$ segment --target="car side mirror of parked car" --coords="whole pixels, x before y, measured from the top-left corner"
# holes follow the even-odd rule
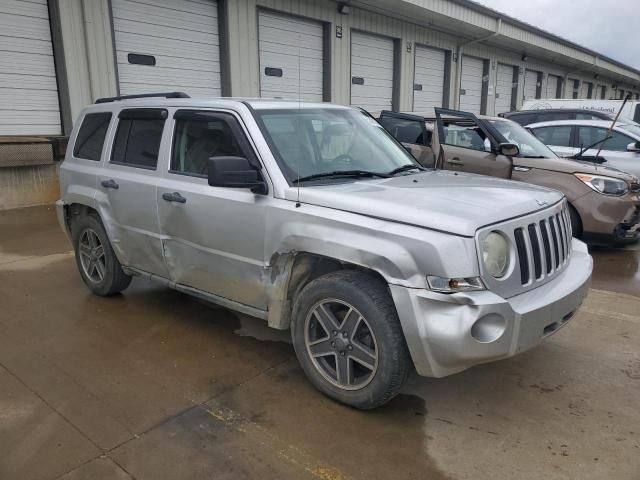
[[[506,156],[511,157],[519,155],[519,148],[516,144],[510,143],[501,143],[498,148],[499,155],[500,154]]]
[[[210,186],[233,188],[249,188],[253,193],[267,194],[267,186],[258,168],[246,158],[234,156],[209,157],[208,164],[208,182]]]
[[[627,151],[632,152],[640,152],[640,141],[636,141],[627,145]]]

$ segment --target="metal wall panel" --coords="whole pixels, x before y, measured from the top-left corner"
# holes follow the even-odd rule
[[[19,0],[3,0],[0,4],[0,135],[57,135],[62,133],[59,100],[49,20],[49,14],[46,0],[23,1]]]
[[[537,98],[538,80],[538,73],[539,72],[527,69],[525,73],[524,83],[523,96],[524,100],[533,99]]]
[[[514,67],[510,65],[498,64],[496,71],[495,103],[494,113],[497,114],[511,111],[512,107],[513,86],[514,78]]]
[[[392,39],[372,35],[357,31],[351,31],[351,105],[361,107],[370,112],[392,109],[394,68],[394,43]]]
[[[447,77],[445,70],[446,66],[446,55],[444,50],[432,48],[416,45],[415,50],[414,82],[413,97],[413,111],[420,112],[428,112],[434,107],[442,107],[443,101],[445,90],[445,80]]]
[[[184,91],[191,95],[221,95],[221,81],[217,2],[204,0],[112,0],[119,87],[121,95],[171,90]],[[129,63],[128,55],[133,53],[152,56],[156,62],[154,66]]]
[[[323,101],[323,24],[267,11],[260,11],[258,20],[259,28],[260,90],[261,97],[272,97],[317,102]],[[272,74],[267,76],[266,71]]]
[[[464,55],[462,56],[460,93],[460,110],[477,114],[481,114],[483,82],[484,60]]]
[[[545,98],[552,99],[558,98],[559,85],[561,81],[561,77],[555,75],[549,74],[547,78],[547,81],[545,94]]]

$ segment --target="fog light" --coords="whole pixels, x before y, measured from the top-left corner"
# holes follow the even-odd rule
[[[473,325],[471,329],[471,334],[473,338],[482,343],[490,343],[496,341],[502,336],[506,329],[506,319],[500,315],[492,313],[484,316],[477,320]]]

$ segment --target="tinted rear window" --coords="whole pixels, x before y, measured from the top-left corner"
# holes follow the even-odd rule
[[[161,138],[165,120],[156,118],[150,119],[127,118],[125,119],[121,118],[118,126],[112,154],[111,161],[115,163],[151,169],[156,169]]]
[[[95,113],[93,114],[87,114],[84,118],[76,139],[73,152],[73,157],[96,161],[100,160],[101,154],[109,124],[112,116],[112,113]]]
[[[397,140],[403,143],[415,144],[424,145],[424,138],[422,122],[412,120],[382,116],[379,121]]]

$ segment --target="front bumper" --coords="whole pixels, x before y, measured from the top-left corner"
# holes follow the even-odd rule
[[[462,371],[474,365],[510,357],[534,347],[567,323],[575,313],[587,294],[592,272],[593,262],[584,243],[574,239],[571,261],[565,270],[549,282],[533,290],[505,299],[489,291],[483,291],[453,294],[442,294],[426,290],[389,285],[414,364],[418,373],[424,376],[441,377]]]
[[[640,231],[638,227],[640,220],[640,193],[632,192],[622,197],[606,196],[593,191],[574,201],[573,205],[581,216],[584,237],[585,241],[592,243],[617,243],[632,242],[640,238]]]

